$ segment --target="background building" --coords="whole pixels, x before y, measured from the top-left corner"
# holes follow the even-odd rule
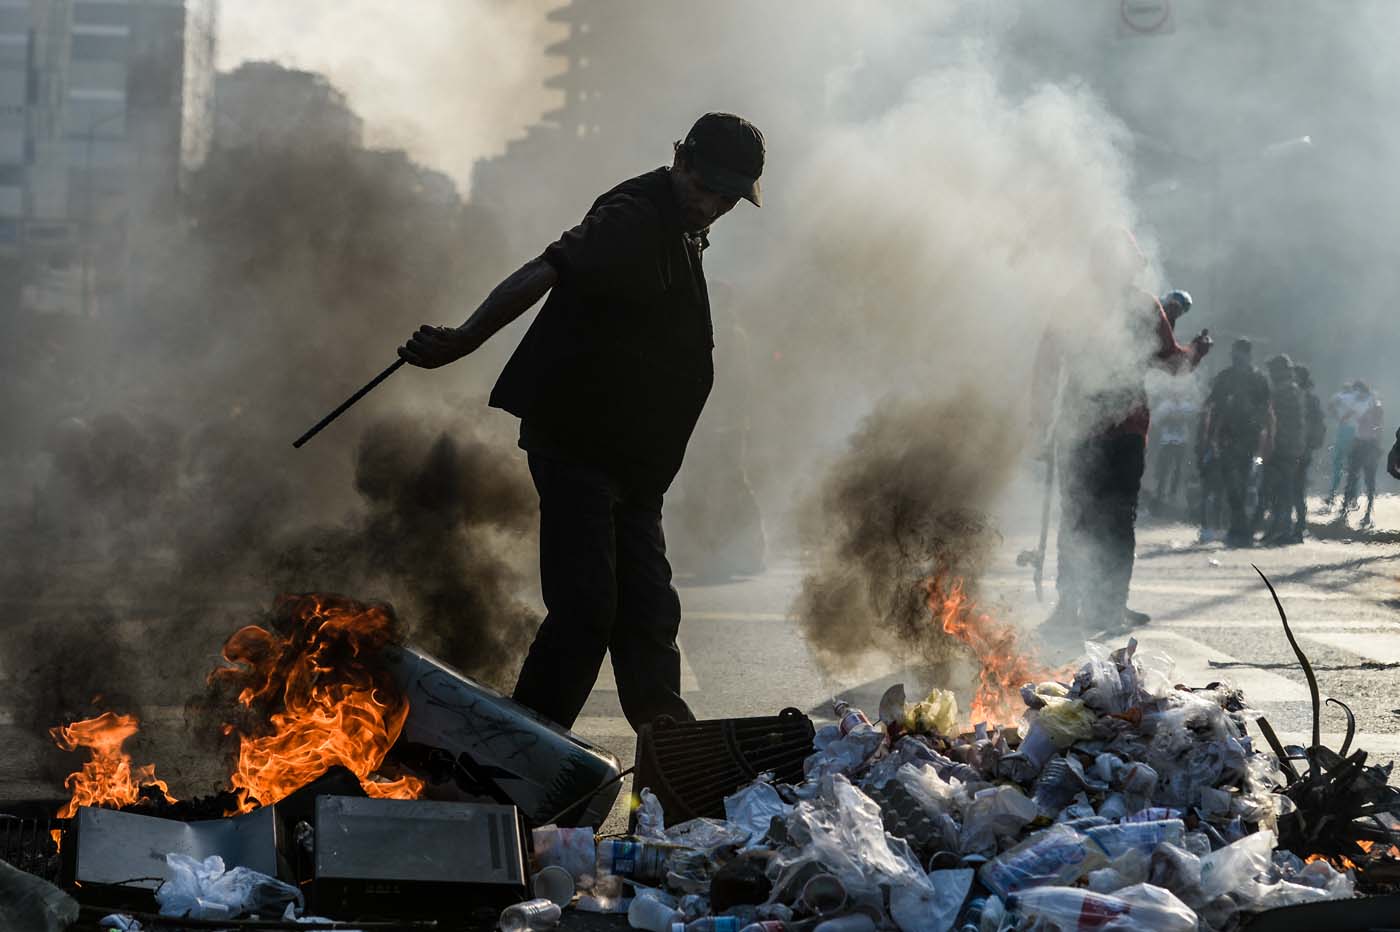
[[[217,0],[0,0],[0,255],[6,275],[0,285],[0,305],[46,311],[78,311],[90,314],[121,306],[127,243],[135,226],[154,216],[168,216],[176,204],[182,178],[207,154],[212,131],[212,96]]]

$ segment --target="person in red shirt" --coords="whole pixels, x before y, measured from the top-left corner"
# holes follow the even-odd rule
[[[1098,632],[1118,632],[1149,621],[1148,616],[1126,608],[1134,560],[1137,503],[1145,464],[1146,442],[1150,420],[1144,375],[1150,366],[1176,374],[1191,372],[1213,345],[1206,329],[1184,347],[1175,340],[1174,323],[1189,306],[1169,295],[1168,307],[1151,294],[1130,291],[1126,297],[1131,350],[1116,353],[1131,358],[1111,361],[1072,345],[1054,328],[1047,332],[1038,353],[1034,380],[1035,403],[1044,424],[1054,408],[1054,447],[1061,478],[1060,524],[1057,539],[1057,607],[1042,627],[1049,638],[1072,638]],[[1103,254],[1122,245],[1099,243],[1096,247],[1095,274],[1107,279],[1115,265]],[[1140,267],[1147,263],[1131,234],[1122,234]]]

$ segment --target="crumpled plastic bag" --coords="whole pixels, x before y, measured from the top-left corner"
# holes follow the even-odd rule
[[[883,730],[872,725],[858,724],[843,736],[833,725],[820,729],[814,739],[815,752],[804,760],[804,777],[808,784],[816,783],[826,776],[837,774],[850,775],[860,770],[885,744],[887,736]]]
[[[746,843],[750,833],[745,829],[725,821],[701,817],[677,824],[666,830],[665,837],[668,842],[677,846],[708,853],[725,846],[740,847]]]
[[[636,835],[639,839],[656,841],[665,840],[665,822],[664,809],[660,801],[649,788],[643,788],[640,794],[636,820]]]
[[[843,883],[852,904],[870,906],[883,913],[883,888],[897,889],[901,887],[932,889],[926,874],[909,851],[907,844],[894,844],[886,833],[878,805],[840,774],[823,778],[817,799],[798,803],[789,819],[789,830],[793,837],[803,839],[803,855],[811,857]],[[920,919],[918,926],[900,927],[905,932],[932,932]]]
[[[928,888],[910,887],[897,888],[890,891],[890,914],[895,923],[906,932],[917,929],[921,932],[948,932],[952,929],[971,887],[975,871],[969,868],[932,871],[927,875],[929,882]]]
[[[1037,818],[1039,811],[1037,804],[1014,786],[1002,785],[981,790],[974,795],[964,811],[959,850],[964,854],[995,855],[999,840],[1016,836],[1025,825]]]
[[[1266,910],[1286,906],[1336,899],[1349,898],[1355,895],[1355,882],[1351,872],[1338,872],[1325,861],[1321,860],[1305,864],[1300,871],[1287,866],[1279,872],[1276,853],[1274,867],[1284,878],[1267,884],[1254,879],[1235,890],[1234,895],[1252,911]]]
[[[908,732],[943,735],[955,734],[958,716],[958,708],[955,695],[951,691],[935,688],[921,701],[906,707],[903,716],[903,726]]]
[[[532,830],[532,841],[534,856],[540,867],[559,866],[567,870],[576,882],[594,873],[597,857],[595,836],[591,828],[560,828],[554,825],[546,825]]]
[[[214,854],[200,862],[187,855],[172,853],[166,855],[166,877],[155,895],[161,915],[201,919],[226,919],[255,914],[274,916],[281,915],[289,904],[303,905],[302,895],[296,888],[277,879],[245,867],[235,867],[226,871],[222,858]]]
[[[1200,891],[1204,899],[1208,900],[1230,891],[1244,888],[1259,875],[1267,872],[1271,866],[1276,837],[1272,831],[1262,830],[1214,851],[1201,859]]]
[[[1136,675],[1131,664],[1131,654],[1137,645],[1134,639],[1126,651],[1111,651],[1103,645],[1095,642],[1085,642],[1087,661],[1077,670],[1071,691],[1089,707],[1099,713],[1124,712],[1135,700]],[[1126,664],[1126,670],[1120,666],[1120,659]]]
[[[792,812],[793,806],[783,800],[771,783],[761,778],[724,799],[725,816],[729,824],[748,832],[747,844],[758,842],[767,834],[774,817],[785,818]]]
[[[1076,742],[1092,738],[1098,715],[1081,700],[1062,698],[1039,692],[1046,703],[1043,709],[1026,714],[1034,716],[1034,720],[1046,733],[1057,749],[1065,750]]]

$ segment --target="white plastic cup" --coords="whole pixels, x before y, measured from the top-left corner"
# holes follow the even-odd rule
[[[499,925],[502,932],[540,932],[558,925],[562,916],[562,911],[559,905],[547,899],[534,899],[507,907],[500,916]]]
[[[545,867],[532,877],[532,890],[535,897],[547,899],[561,907],[566,907],[571,903],[576,890],[576,885],[573,877],[566,868],[556,865],[551,865]]]
[[[650,896],[637,896],[632,901],[627,914],[629,926],[649,932],[669,932],[673,926],[678,924],[684,929],[684,923],[681,915],[677,910],[658,899]]]

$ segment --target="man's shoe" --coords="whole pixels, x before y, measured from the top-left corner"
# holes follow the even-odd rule
[[[1150,623],[1151,619],[1150,615],[1146,613],[1133,610],[1130,608],[1124,608],[1124,619],[1126,624],[1133,628],[1144,626]]]

